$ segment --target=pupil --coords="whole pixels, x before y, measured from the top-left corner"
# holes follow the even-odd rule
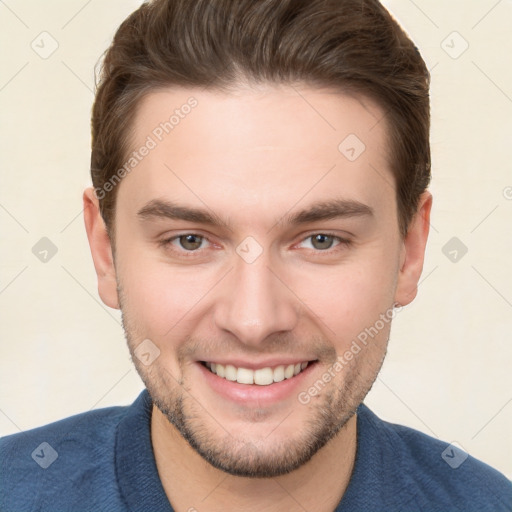
[[[185,235],[179,238],[182,246],[186,249],[192,250],[197,248],[200,247],[201,243],[200,237],[199,237],[195,235]]]
[[[319,235],[314,236],[315,242],[319,242],[320,246],[316,248],[327,249],[332,245],[332,237],[329,235],[319,234]]]

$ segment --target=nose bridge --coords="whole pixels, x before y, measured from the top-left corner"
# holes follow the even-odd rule
[[[234,267],[228,278],[224,282],[221,294],[215,307],[215,321],[218,328],[228,331],[235,335],[241,343],[248,345],[258,345],[273,333],[292,330],[297,322],[297,308],[295,304],[293,295],[275,274],[279,274],[278,268],[274,268],[268,251],[264,251],[254,259],[254,247],[246,246],[252,254],[252,258],[247,257],[244,253],[244,245],[241,243],[234,258]]]

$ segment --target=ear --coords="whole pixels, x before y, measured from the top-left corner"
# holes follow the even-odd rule
[[[118,298],[116,276],[111,244],[104,221],[100,213],[99,202],[92,187],[85,190],[83,194],[84,218],[87,235],[98,280],[98,292],[103,302],[108,306],[115,309],[119,309],[119,302]]]
[[[410,223],[408,231],[403,243],[400,260],[400,267],[395,298],[395,302],[403,306],[411,303],[416,296],[418,284],[423,268],[425,251],[430,225],[430,215],[432,203],[432,196],[429,191],[425,191],[420,197],[420,199],[417,211]]]

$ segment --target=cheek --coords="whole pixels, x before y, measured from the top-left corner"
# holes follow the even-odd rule
[[[152,270],[146,267],[144,272],[123,280],[124,294],[130,298],[126,308],[138,319],[140,323],[148,328],[153,336],[164,337],[173,332],[190,311],[200,298],[199,291],[191,282],[190,278],[184,283],[164,270]]]
[[[287,270],[282,269],[283,280],[289,284],[295,295],[287,300],[300,301],[303,306],[303,315],[307,322],[314,322],[327,338],[340,340],[343,344],[348,343],[362,331],[375,323],[381,313],[385,313],[392,304],[396,286],[397,264],[393,248],[380,240],[369,243],[340,260],[339,264],[308,264],[297,267],[290,265]],[[133,321],[132,324],[143,330],[140,334],[163,344],[163,339],[168,345],[171,339],[184,339],[191,334],[191,321],[196,326],[215,309],[215,303],[211,302],[216,293],[209,293],[215,288],[224,286],[218,280],[225,272],[225,267],[171,266],[155,256],[154,252],[128,245],[119,248],[118,254],[123,256],[117,263],[118,277],[122,286],[124,299],[123,308]]]
[[[166,346],[176,348],[174,340],[185,340],[191,333],[191,321],[196,321],[198,312],[205,314],[208,294],[218,280],[218,273],[213,268],[206,272],[196,268],[192,265],[183,267],[171,266],[147,251],[127,248],[119,265],[118,276],[123,290],[123,310],[132,320],[131,324],[139,331],[143,329],[142,335],[151,339],[164,350]]]
[[[295,277],[293,288],[306,305],[306,309],[321,319],[320,325],[325,329],[325,335],[332,339],[336,339],[343,345],[349,343],[367,328],[375,324],[383,313],[391,314],[397,277],[396,262],[381,248],[374,248],[338,266],[316,266],[303,270],[299,278]]]

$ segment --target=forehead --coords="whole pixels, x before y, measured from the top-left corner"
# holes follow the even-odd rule
[[[374,145],[384,143],[380,140],[385,124],[383,111],[374,101],[366,97],[349,95],[330,90],[282,85],[274,86],[266,85],[257,89],[247,88],[235,90],[229,94],[213,90],[174,88],[156,90],[146,95],[140,100],[132,128],[135,145],[143,140],[149,133],[160,142],[172,133],[173,137],[185,151],[192,155],[191,149],[197,150],[200,143],[201,153],[216,152],[229,153],[257,148],[281,148],[309,150],[313,145],[320,151],[327,149],[338,151],[338,143],[349,133],[357,134],[363,141]],[[309,140],[315,144],[303,144]]]
[[[137,207],[154,198],[167,197],[197,204],[201,197],[207,197],[212,206],[237,209],[240,205],[274,208],[281,206],[289,209],[292,202],[320,197],[327,199],[337,192],[337,196],[351,195],[350,199],[377,205],[394,197],[394,182],[389,169],[386,127],[383,110],[370,100],[319,89],[287,86],[269,86],[256,89],[241,89],[229,94],[215,91],[176,88],[153,91],[141,100],[132,126],[131,149],[140,154],[136,163],[121,183],[118,200]],[[139,151],[146,146],[151,149]]]

